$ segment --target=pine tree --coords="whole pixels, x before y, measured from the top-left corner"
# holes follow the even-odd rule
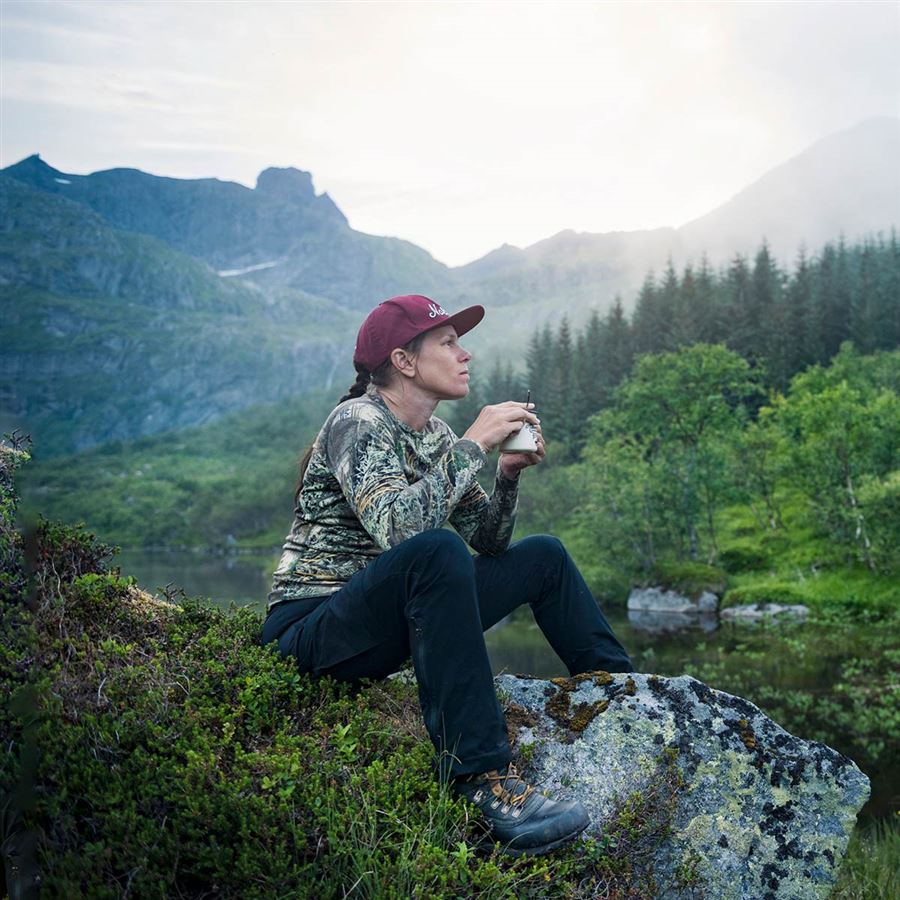
[[[591,362],[587,335],[587,331],[590,326],[590,321],[584,330],[578,332],[575,338],[573,356],[573,384],[571,400],[574,435],[574,441],[577,453],[582,447],[588,417],[595,411],[592,407],[592,397]],[[596,315],[596,310],[592,314],[592,320]]]
[[[789,362],[789,375],[791,376],[811,365],[821,362],[824,356],[822,338],[822,311],[814,292],[814,276],[806,254],[805,248],[801,248],[798,254],[795,270],[789,281],[786,292],[787,318],[787,330],[791,351]]]
[[[782,276],[768,248],[768,244],[764,241],[754,260],[748,306],[748,323],[750,330],[748,337],[748,357],[751,361],[768,359],[778,377],[783,376],[783,352],[779,352],[783,332],[782,311]]]
[[[704,253],[694,281],[692,317],[695,341],[702,343],[724,343],[727,337],[723,309],[723,302],[719,296],[720,290],[714,273],[709,264],[708,259]]]
[[[875,252],[870,241],[865,240],[861,248],[855,248],[858,265],[858,270],[850,291],[849,330],[851,338],[859,351],[863,354],[872,353],[879,345],[878,327],[877,278]]]
[[[541,396],[549,383],[552,366],[553,337],[549,323],[545,323],[542,329],[532,334],[526,354],[527,382],[535,396]]]
[[[635,353],[645,353],[656,352],[660,347],[659,341],[660,323],[658,291],[656,287],[654,273],[650,271],[646,277],[638,295],[631,321],[634,340]]]
[[[819,267],[817,285],[822,313],[822,339],[824,354],[824,362],[830,360],[838,351],[842,343],[850,338],[850,330],[849,325],[851,298],[847,248],[842,238],[837,247],[828,243],[823,250]]]
[[[662,284],[657,293],[657,316],[656,333],[653,352],[675,349],[676,343],[673,327],[680,314],[680,290],[678,277],[670,256],[667,262]]]
[[[674,290],[675,302],[670,327],[672,348],[689,346],[697,342],[698,329],[695,317],[697,310],[697,286],[692,267],[688,264],[684,270],[680,284]]]
[[[599,372],[603,389],[602,404],[608,405],[612,392],[630,373],[636,351],[631,330],[624,314],[621,298],[617,295],[613,306],[605,319],[601,339],[600,368]]]
[[[551,380],[551,400],[552,423],[555,432],[553,437],[565,446],[566,460],[573,459],[577,448],[577,432],[573,399],[575,380],[574,352],[568,318],[563,316],[555,342],[553,357],[553,376]]]
[[[874,337],[873,350],[884,349],[892,349],[900,343],[900,331],[897,327],[900,316],[900,259],[897,254],[897,234],[893,231],[890,243],[881,237],[871,243],[872,263],[872,278],[869,303]]]
[[[729,325],[725,340],[728,346],[746,358],[750,355],[753,343],[753,322],[750,273],[745,258],[738,253],[733,260],[728,270],[723,293],[725,317]]]

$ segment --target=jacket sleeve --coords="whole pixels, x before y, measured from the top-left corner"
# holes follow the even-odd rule
[[[490,498],[477,482],[470,488],[457,505],[450,518],[450,522],[476,552],[490,556],[498,555],[506,550],[512,538],[517,510],[518,494],[518,480],[506,479],[498,467],[493,491]]]
[[[355,415],[348,413],[337,415],[328,429],[325,448],[328,462],[351,508],[365,529],[382,549],[388,549],[425,530],[442,527],[462,500],[477,484],[476,475],[487,459],[479,444],[467,439],[454,440],[425,476],[411,484],[407,480],[400,461],[401,447],[396,445],[391,428],[381,418]]]

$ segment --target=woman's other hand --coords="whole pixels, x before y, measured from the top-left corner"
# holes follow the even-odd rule
[[[542,462],[546,455],[545,445],[539,421],[534,425],[537,450],[533,452],[513,453],[502,453],[500,457],[499,466],[501,472],[506,478],[513,479],[517,477],[519,472],[524,469]]]

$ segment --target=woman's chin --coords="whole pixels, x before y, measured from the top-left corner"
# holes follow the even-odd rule
[[[470,390],[468,383],[465,383],[453,389],[447,390],[441,397],[442,400],[449,401],[457,400],[465,398],[469,394]]]

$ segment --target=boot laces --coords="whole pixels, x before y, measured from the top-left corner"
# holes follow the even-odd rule
[[[506,806],[521,806],[535,789],[526,782],[513,764],[509,764],[504,772],[492,771],[485,773],[485,777],[490,785],[491,793],[500,800]],[[520,784],[523,788],[520,792],[514,793]]]

